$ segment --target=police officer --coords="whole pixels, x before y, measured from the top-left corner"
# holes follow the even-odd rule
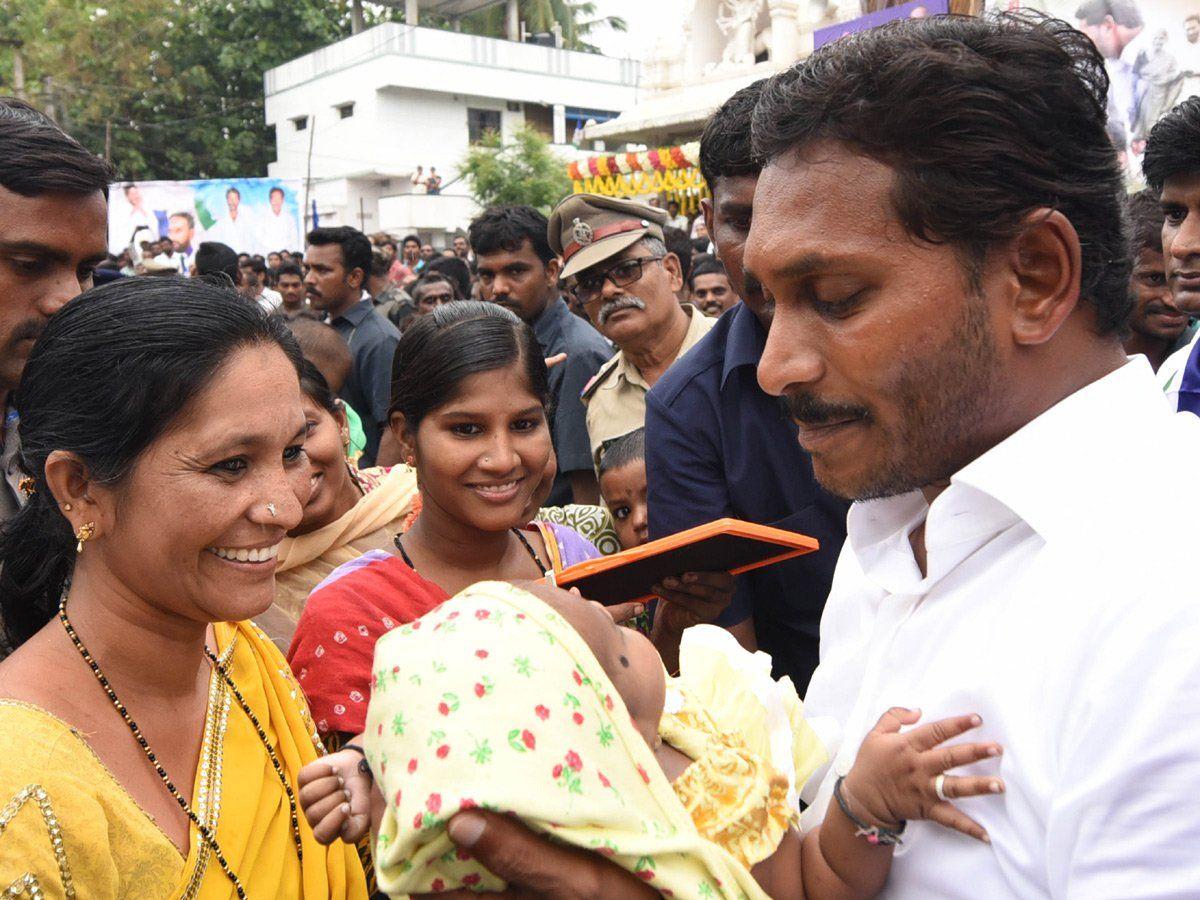
[[[563,260],[562,278],[575,281],[575,293],[596,328],[617,347],[619,352],[603,365],[583,390],[589,439],[595,463],[607,443],[644,425],[646,393],[674,361],[701,339],[715,322],[689,306],[680,306],[675,294],[683,285],[680,261],[664,244],[662,229],[667,220],[666,212],[640,203],[590,194],[575,194],[562,201],[551,214],[548,237],[552,248]]]

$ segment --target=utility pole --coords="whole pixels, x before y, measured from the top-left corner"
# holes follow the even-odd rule
[[[105,125],[105,144],[104,157],[106,161],[111,162],[112,156],[111,148],[112,140],[112,124],[111,120],[106,120]]]
[[[8,39],[0,38],[0,45],[12,46],[13,50],[12,68],[13,72],[13,90],[16,97],[22,100],[26,99],[24,70],[22,49],[23,41],[16,39]]]
[[[352,17],[351,26],[352,34],[357,34],[364,30],[364,18],[362,0],[352,0]]]

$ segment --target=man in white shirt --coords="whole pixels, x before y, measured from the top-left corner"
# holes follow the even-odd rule
[[[269,190],[269,209],[262,215],[258,241],[261,249],[271,250],[292,249],[302,246],[297,217],[285,208],[285,195],[282,187],[274,186]]]
[[[227,215],[219,220],[207,233],[207,240],[223,243],[240,253],[255,250],[255,231],[247,213],[241,209],[241,192],[233,185],[226,190]]]
[[[821,661],[808,690],[806,713],[828,740],[833,763],[806,784],[806,828],[823,816],[836,777],[847,770],[865,734],[891,705],[919,708],[926,722],[954,713],[979,713],[984,724],[968,739],[1001,743],[1003,756],[953,773],[1003,776],[1005,794],[957,801],[952,777],[929,822],[908,822],[884,896],[911,898],[1184,898],[1200,894],[1200,855],[1191,845],[1200,825],[1200,715],[1200,588],[1192,566],[1200,485],[1186,479],[1144,480],[1157,461],[1200,459],[1200,421],[1165,409],[1148,363],[1126,360],[1119,340],[1130,311],[1128,253],[1121,217],[1123,182],[1104,128],[1103,59],[1078,31],[1003,17],[911,20],[828,45],[765,87],[752,123],[755,155],[766,161],[757,186],[744,267],[761,281],[775,311],[758,373],[764,390],[785,397],[819,481],[836,493],[856,499],[821,629]],[[940,825],[954,804],[986,828],[991,843],[981,844]]]

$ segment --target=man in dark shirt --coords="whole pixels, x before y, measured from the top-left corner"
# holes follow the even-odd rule
[[[476,256],[480,286],[483,298],[508,308],[531,326],[547,358],[564,353],[567,359],[549,370],[549,382],[554,408],[551,431],[558,462],[558,473],[547,505],[578,503],[597,504],[599,499],[581,393],[587,382],[613,354],[612,346],[589,324],[572,314],[557,288],[560,265],[548,242],[546,217],[529,206],[505,206],[488,209],[470,224],[469,239]]]
[[[843,540],[848,504],[824,492],[814,480],[810,458],[798,445],[796,427],[757,382],[757,365],[765,343],[769,314],[758,285],[744,283],[742,252],[749,229],[758,168],[750,157],[750,117],[763,81],[736,93],[708,122],[701,141],[701,168],[714,196],[702,206],[706,223],[735,292],[742,298],[687,355],[674,364],[647,395],[646,442],[650,537],[659,538],[714,519],[731,516],[807,534],[820,540],[819,552],[739,576],[733,602],[720,621],[744,643],[772,654],[776,676],[789,675],[802,694],[818,661],[819,622]]]
[[[354,365],[339,395],[360,415],[366,440],[366,448],[359,463],[364,467],[373,465],[378,451],[382,429],[386,426],[390,395],[392,360],[401,335],[395,326],[374,311],[374,305],[364,288],[372,260],[371,244],[363,233],[350,227],[316,228],[308,234],[305,286],[311,305],[325,314],[327,321],[347,341]]]

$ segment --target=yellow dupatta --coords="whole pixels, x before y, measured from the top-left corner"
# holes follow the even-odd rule
[[[18,886],[17,896],[67,897],[70,886],[75,896],[89,900],[148,898],[227,900],[235,896],[234,886],[192,826],[186,859],[103,764],[79,731],[38,706],[18,701],[0,701],[0,892]],[[301,811],[298,816],[304,862],[297,859],[286,793],[255,728],[224,680],[213,672],[191,807],[214,835],[249,897],[297,900],[367,900],[366,879],[355,848],[339,842],[328,848],[318,845]],[[318,758],[315,727],[283,657],[254,625],[240,623],[214,625],[218,657],[264,730],[294,792],[300,767]]]
[[[400,524],[411,510],[417,494],[416,471],[406,466],[396,466],[384,475],[377,485],[368,491],[352,509],[330,524],[309,534],[284,540],[278,555],[276,573],[276,600],[271,610],[277,620],[282,613],[294,626],[311,591],[337,567],[358,557],[369,550],[389,546],[394,533],[401,530]],[[372,471],[360,473],[364,480],[371,477]],[[276,628],[268,628],[274,638]]]
[[[283,897],[296,900],[367,900],[366,880],[355,847],[338,842],[328,848],[317,843],[300,809],[298,815],[303,861],[297,859],[287,796],[256,729],[222,679],[214,677],[193,803],[199,817],[213,828],[225,856],[250,897]],[[259,721],[296,796],[298,771],[323,753],[302,694],[281,654],[258,627],[246,622],[214,626],[218,651],[232,680]],[[233,887],[193,827],[183,880],[171,895],[172,900],[225,900],[235,896]]]

